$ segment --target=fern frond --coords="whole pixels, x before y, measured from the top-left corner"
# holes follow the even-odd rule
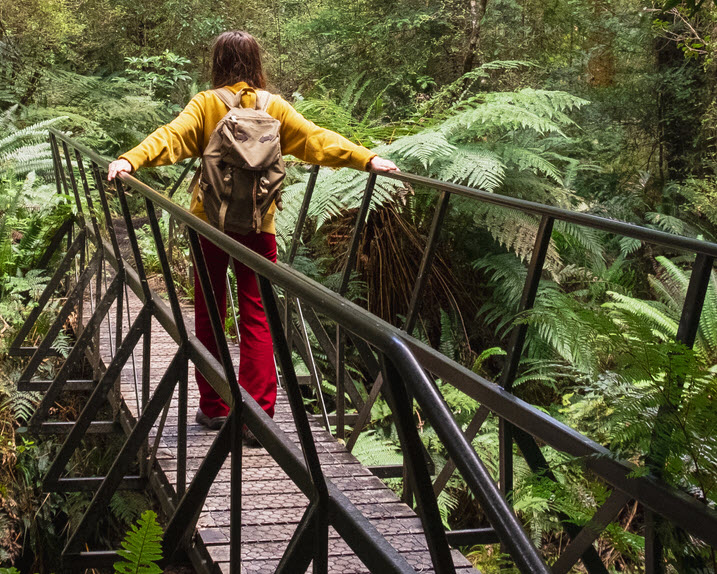
[[[513,145],[504,145],[496,147],[506,165],[512,164],[520,170],[530,171],[536,175],[543,176],[561,185],[563,181],[562,174],[558,168],[544,157],[540,149]]]
[[[444,133],[440,131],[424,131],[417,134],[400,138],[386,148],[392,157],[401,158],[405,160],[413,160],[417,162],[425,169],[427,169],[436,162],[450,157],[456,150],[456,146],[450,143]]]
[[[377,431],[373,430],[368,430],[360,434],[352,452],[365,466],[381,465],[400,464],[403,462],[403,456],[397,444],[387,439],[380,438]]]
[[[437,172],[437,177],[442,180],[470,186],[489,191],[494,191],[500,187],[505,175],[505,165],[499,156],[489,150],[482,150],[476,147],[471,148],[459,147],[450,155],[451,161]]]
[[[162,558],[161,542],[163,533],[156,520],[157,516],[153,511],[147,510],[142,515],[137,524],[133,525],[122,543],[122,549],[117,552],[126,561],[114,563],[115,572],[122,574],[161,574],[162,570],[156,563]]]
[[[666,339],[674,339],[677,333],[677,322],[662,311],[656,308],[655,303],[638,299],[611,291],[607,294],[614,300],[603,305],[606,309],[613,309],[619,312],[628,313],[638,316],[646,322],[654,326],[661,335]]]

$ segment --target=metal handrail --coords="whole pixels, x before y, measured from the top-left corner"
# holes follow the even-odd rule
[[[255,271],[260,278],[268,314],[278,316],[271,296],[271,285],[276,285],[305,302],[358,338],[367,341],[387,359],[381,366],[392,404],[404,415],[397,415],[405,433],[412,423],[404,408],[408,403],[401,393],[404,385],[419,403],[472,491],[481,502],[499,538],[523,572],[549,572],[547,568],[494,483],[477,454],[452,417],[450,411],[425,371],[430,372],[466,392],[515,428],[514,438],[523,449],[531,446],[524,433],[575,456],[584,457],[586,465],[607,482],[694,536],[717,547],[717,512],[652,476],[632,477],[634,467],[611,457],[607,449],[517,398],[508,391],[464,368],[397,328],[381,320],[284,264],[274,264],[240,244],[130,175],[121,175],[121,181],[145,197],[148,205],[160,206],[194,233],[204,237]],[[408,183],[426,185],[445,192],[541,215],[544,221],[542,243],[549,237],[553,218],[697,253],[703,258],[702,265],[710,267],[717,252],[717,245],[603,218],[494,194],[404,173],[376,173],[368,181],[379,175]],[[222,374],[215,359],[197,347],[192,336],[185,340],[192,358],[217,371],[208,379],[227,402],[231,402],[231,386]],[[245,400],[246,421],[271,452],[279,448],[273,427],[250,400]],[[86,156],[99,167],[106,169],[109,161],[52,128],[51,134]],[[424,519],[430,550],[439,553],[442,546],[440,533]],[[431,512],[431,500],[420,483],[416,494],[424,512]],[[537,283],[543,265],[535,251],[529,276]],[[414,453],[407,452],[416,482],[421,483],[422,471]],[[511,350],[511,360],[516,361],[522,348],[519,328]],[[531,306],[531,285],[526,283],[523,305]],[[135,289],[133,274],[133,270],[127,268],[128,283]],[[275,345],[286,345],[277,336],[272,328]],[[695,314],[693,309],[689,316],[689,325],[694,325]],[[337,500],[335,491],[330,492],[332,504]],[[696,314],[699,320],[700,304]]]
[[[615,219],[608,218],[588,213],[579,212],[531,201],[493,193],[462,185],[446,182],[423,176],[402,172],[386,172],[379,175],[407,183],[424,186],[437,190],[483,202],[528,213],[544,216],[598,230],[608,232],[670,248],[717,257],[717,243],[696,239],[649,228]]]

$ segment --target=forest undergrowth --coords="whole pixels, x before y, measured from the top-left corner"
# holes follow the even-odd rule
[[[223,1],[218,12],[191,0],[155,3],[151,10],[135,3],[88,0],[76,11],[70,1],[16,3],[0,0],[0,307],[0,564],[8,566],[27,552],[60,547],[65,531],[56,528],[58,514],[71,522],[85,503],[80,496],[39,495],[37,480],[55,444],[30,442],[12,432],[30,416],[37,397],[14,390],[21,362],[6,355],[7,346],[48,281],[48,271],[34,267],[52,233],[71,213],[67,197],[57,193],[46,134],[50,124],[113,158],[174,116],[195,92],[207,88],[207,44],[215,33],[229,27],[247,28],[263,42],[272,90],[282,93],[306,117],[394,160],[405,171],[576,211],[591,213],[711,242],[717,232],[716,68],[717,8],[709,3],[656,5],[635,0],[511,0],[399,2],[360,0],[337,12],[325,1],[263,3]],[[636,475],[650,473],[649,453],[661,452],[663,479],[714,509],[717,498],[717,276],[713,272],[693,350],[674,343],[694,256],[566,223],[555,223],[534,310],[517,313],[540,218],[489,204],[453,197],[413,335],[490,381],[500,380],[512,328],[527,324],[526,350],[514,386],[515,394],[634,464]],[[435,191],[379,178],[348,297],[383,319],[402,326],[437,200]],[[578,460],[542,445],[557,480],[532,472],[518,454],[510,501],[549,564],[556,561],[568,543],[558,516],[583,526],[611,491]],[[295,268],[325,285],[336,288],[366,176],[353,171],[321,169]],[[599,537],[595,548],[611,572],[639,572],[644,566],[644,511],[631,501]],[[368,466],[402,462],[396,428],[388,404],[379,397],[353,452]],[[447,528],[485,527],[486,518],[461,477],[454,473],[438,501]],[[717,565],[712,549],[665,532],[667,572],[715,572]],[[279,250],[286,253],[308,178],[307,169],[290,158],[283,210],[277,218]],[[164,213],[160,219],[182,297],[193,298],[184,230]],[[491,473],[498,478],[498,420],[491,414],[472,443]],[[466,427],[481,405],[445,382],[436,382],[460,425]],[[511,562],[492,545],[461,549],[484,572],[510,571]],[[415,421],[438,473],[448,454],[416,404]],[[115,531],[128,530],[150,503],[123,499],[112,508]],[[141,172],[139,177],[159,190],[171,189],[183,167],[175,166]],[[147,228],[137,227],[147,271],[157,274],[160,266]],[[335,407],[336,388],[327,359],[313,340],[331,409]],[[351,375],[370,385],[357,356],[348,354]],[[29,339],[41,339],[55,308],[46,310]],[[88,445],[83,464],[98,465],[98,452]],[[70,329],[54,345],[62,353],[70,349]],[[139,223],[145,214],[139,198],[130,198]],[[188,205],[187,181],[174,198]],[[50,360],[43,366],[49,379],[60,363]],[[74,404],[61,405],[72,418]]]

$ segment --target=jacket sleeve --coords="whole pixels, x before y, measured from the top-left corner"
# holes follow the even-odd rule
[[[280,135],[283,154],[290,154],[304,161],[329,167],[352,167],[359,170],[365,170],[371,160],[376,154],[361,146],[357,145],[335,132],[319,127],[305,118],[280,96],[274,96],[272,103],[271,114],[281,122]]]
[[[195,96],[178,116],[170,123],[157,129],[136,147],[120,156],[131,164],[134,170],[144,167],[152,167],[172,164],[189,157],[197,157],[201,155],[201,145],[203,145],[205,95],[201,93]]]

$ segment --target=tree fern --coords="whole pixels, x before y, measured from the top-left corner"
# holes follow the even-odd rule
[[[476,146],[458,146],[450,156],[451,161],[442,166],[435,174],[438,179],[457,183],[490,191],[496,191],[501,185],[505,176],[506,166],[498,154],[488,149],[481,149]]]
[[[365,173],[350,169],[332,170],[324,168],[320,171],[307,216],[313,220],[315,227],[319,228],[332,218],[344,215],[347,211],[359,208],[365,191],[367,177]],[[277,240],[280,248],[285,248],[295,228],[308,178],[308,172],[297,182],[285,188],[283,194],[284,210],[276,212],[277,228]],[[385,178],[378,178],[375,186],[370,205],[371,211],[383,205],[403,198],[409,191],[400,181]]]
[[[122,549],[117,552],[125,561],[114,563],[114,571],[122,574],[160,574],[163,570],[155,563],[162,558],[161,540],[163,532],[156,520],[156,515],[153,511],[147,510],[142,515],[137,524],[132,527],[122,543]]]
[[[652,327],[655,335],[666,341],[674,340],[690,276],[672,261],[665,257],[660,256],[655,259],[659,265],[658,273],[650,278],[650,283],[658,297],[659,301],[649,301],[611,292],[610,296],[612,301],[606,305],[614,311],[623,315],[633,315]],[[697,353],[713,364],[717,359],[717,278],[713,272],[706,294],[695,345]]]
[[[364,95],[372,81],[363,79],[365,74],[357,74],[350,81],[342,94],[335,98],[331,92],[323,90],[320,85],[314,88],[313,93],[306,98],[300,97],[294,102],[294,107],[308,119],[312,120],[322,127],[336,131],[351,140],[367,147],[372,147],[383,141],[391,138],[397,132],[405,133],[406,127],[386,124],[380,121],[381,100],[383,93],[388,86],[382,91],[367,105],[360,105]],[[366,110],[361,116],[358,111],[359,107]]]
[[[434,130],[426,130],[417,134],[407,136],[400,138],[388,148],[391,154],[396,157],[399,157],[410,163],[413,159],[427,170],[436,162],[442,160],[449,159],[456,150],[456,146],[448,141],[446,134],[442,131]]]
[[[48,139],[47,129],[67,118],[58,117],[39,122],[23,128],[17,128],[11,113],[5,113],[0,122],[0,170],[11,170],[17,175],[24,175],[32,171],[49,173],[52,169],[52,156]]]

